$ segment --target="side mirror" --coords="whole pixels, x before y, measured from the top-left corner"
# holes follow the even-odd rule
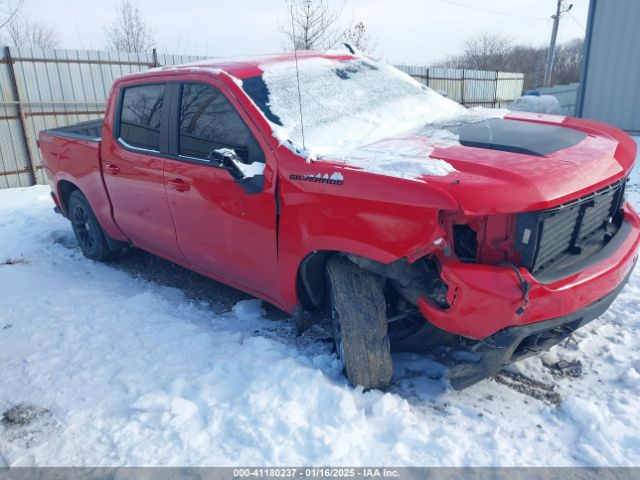
[[[212,151],[209,156],[213,163],[222,168],[225,168],[239,185],[249,194],[259,193],[263,190],[264,180],[263,171],[265,166],[264,163],[254,162],[251,164],[244,164],[234,149],[222,148]]]
[[[213,162],[218,166],[228,170],[235,180],[241,180],[244,178],[244,174],[238,166],[240,159],[234,149],[222,148],[211,152],[210,157]]]

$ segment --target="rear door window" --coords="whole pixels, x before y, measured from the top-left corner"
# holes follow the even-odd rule
[[[255,141],[251,133],[235,108],[221,92],[210,85],[197,83],[185,83],[182,87],[179,118],[179,152],[181,156],[199,159],[208,159],[213,151],[222,148],[233,149],[244,163],[264,162],[261,149]]]
[[[120,138],[126,145],[137,148],[158,152],[159,150],[161,121],[165,92],[165,84],[152,84],[125,88],[123,95],[120,122]]]

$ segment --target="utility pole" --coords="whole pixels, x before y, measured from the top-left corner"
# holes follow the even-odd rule
[[[551,38],[547,59],[545,72],[544,85],[546,87],[550,86],[551,78],[553,67],[554,58],[556,42],[560,19],[562,14],[569,11],[574,6],[571,4],[565,9],[563,8],[564,0],[557,0],[557,5],[556,14],[551,17],[554,21]]]

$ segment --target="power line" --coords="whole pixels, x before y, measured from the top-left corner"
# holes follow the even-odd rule
[[[467,8],[484,12],[489,13],[507,16],[521,18],[525,19],[542,20],[547,20],[547,18],[539,17],[527,16],[498,11],[486,9],[456,2],[451,0],[440,0],[441,2],[461,7]]]
[[[586,31],[586,29],[573,15],[569,12],[567,12],[569,17],[572,19],[575,24],[583,30]]]

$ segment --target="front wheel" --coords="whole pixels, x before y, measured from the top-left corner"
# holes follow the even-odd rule
[[[344,364],[347,377],[353,386],[361,385],[366,389],[381,388],[389,385],[393,371],[393,367],[387,328],[386,304],[382,284],[379,278],[373,274],[360,268],[346,258],[337,256],[329,259],[327,266],[327,279],[331,320],[337,352]]]
[[[106,261],[114,258],[120,254],[121,250],[111,249],[104,232],[90,206],[88,201],[82,192],[75,190],[70,194],[68,205],[68,213],[76,239],[84,255],[88,258],[98,261]]]

